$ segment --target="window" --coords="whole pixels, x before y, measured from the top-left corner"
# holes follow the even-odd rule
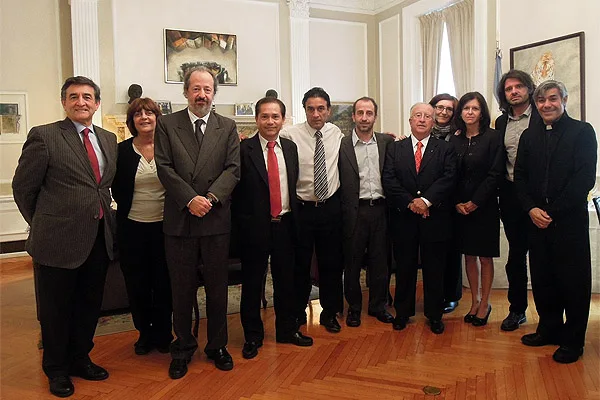
[[[438,78],[438,84],[436,93],[447,93],[451,95],[456,96],[456,92],[454,82],[450,57],[450,53],[448,37],[446,24],[444,23],[443,33],[441,54],[440,59],[440,66]]]

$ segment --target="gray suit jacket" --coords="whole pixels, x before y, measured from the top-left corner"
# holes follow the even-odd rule
[[[79,267],[88,257],[94,244],[98,230],[100,204],[104,211],[105,237],[108,257],[113,259],[113,234],[115,230],[114,216],[110,211],[111,196],[109,191],[116,169],[117,146],[115,135],[101,128],[94,126],[106,163],[100,184],[97,182],[84,146],[74,124],[68,119],[32,128],[25,143],[12,183],[15,202],[24,218],[31,228],[26,247],[34,262],[48,266],[71,269]]]
[[[155,139],[155,154],[158,176],[166,190],[163,223],[164,233],[172,236],[197,237],[229,233],[231,228],[230,197],[240,178],[240,144],[235,122],[218,114],[211,112],[204,135],[202,146],[199,148],[187,109],[160,117],[157,124]],[[220,200],[206,216],[199,218],[189,213],[187,203],[197,195],[206,195],[210,191]]]
[[[360,186],[359,169],[357,160],[352,141],[352,135],[348,135],[342,139],[340,147],[339,167],[340,179],[341,201],[343,217],[343,232],[345,237],[350,238],[354,232],[358,215]],[[379,159],[379,170],[382,175],[383,170],[387,146],[395,140],[391,136],[375,132],[378,149]]]

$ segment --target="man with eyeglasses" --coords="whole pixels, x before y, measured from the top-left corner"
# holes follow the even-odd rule
[[[524,130],[540,119],[539,114],[533,103],[532,95],[535,89],[534,83],[530,75],[525,72],[513,69],[502,76],[497,92],[503,114],[496,119],[495,127],[503,137],[505,161],[504,179],[500,181],[499,202],[500,210],[505,234],[509,244],[509,253],[505,269],[508,281],[508,298],[510,305],[508,316],[504,319],[501,325],[501,331],[513,331],[526,321],[525,313],[528,305],[527,294],[527,254],[528,250],[527,235],[528,215],[522,208],[518,201],[514,181],[514,167],[520,138]]]
[[[385,194],[390,210],[390,231],[394,247],[394,254],[397,264],[394,306],[396,310],[396,317],[393,323],[394,330],[401,330],[405,328],[411,316],[415,316],[415,303],[417,268],[420,254],[420,263],[423,273],[424,297],[424,314],[429,320],[431,332],[441,334],[444,330],[442,319],[444,295],[443,280],[446,263],[446,252],[447,242],[451,237],[451,218],[454,207],[451,200],[456,178],[456,156],[450,144],[431,135],[434,122],[434,108],[426,103],[417,103],[411,107],[409,121],[411,129],[410,139],[395,142],[388,146],[382,180]]]

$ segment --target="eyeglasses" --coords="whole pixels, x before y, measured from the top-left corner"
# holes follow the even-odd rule
[[[439,105],[436,105],[435,108],[438,112],[442,112],[445,111],[449,114],[452,114],[454,111],[455,110],[451,107],[447,107]]]

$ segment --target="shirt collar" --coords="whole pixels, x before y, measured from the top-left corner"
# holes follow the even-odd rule
[[[91,133],[95,134],[95,132],[93,128],[93,125],[87,126],[84,125],[78,122],[72,121],[76,128],[76,132],[77,130],[78,134],[82,134],[82,131],[86,128],[88,128],[89,129]]]
[[[209,118],[211,113],[210,112],[201,118],[200,118],[192,112],[191,111],[188,106],[187,110],[193,127],[195,124],[196,120],[200,119],[204,120],[205,125],[207,125],[208,121]]]
[[[261,149],[264,151],[267,147],[267,145],[268,141],[259,134],[261,133],[257,133],[261,145]],[[278,135],[275,141],[277,144],[277,146],[281,148],[281,144],[279,135]]]
[[[314,138],[317,131],[317,130],[313,128],[309,125],[307,121],[306,120],[305,125],[306,129],[313,138]],[[320,130],[320,131],[324,137],[325,133],[325,132],[327,128],[327,124],[329,123],[325,123],[323,127]]]
[[[525,110],[523,114],[522,114],[518,117],[513,117],[512,112],[509,112],[508,114],[508,118],[511,120],[518,120],[522,119],[526,117],[530,117],[532,110],[532,106],[533,105],[529,104],[528,108]]]
[[[352,134],[352,142],[354,147],[356,146],[357,142],[361,141],[363,143],[359,138],[357,134],[356,133],[355,129],[353,129]],[[374,133],[373,134],[371,138],[366,144],[375,143],[377,143],[376,137]]]
[[[415,148],[416,148],[417,144],[417,142],[419,142],[418,138],[417,140],[411,133],[410,138],[411,136],[412,147]],[[428,135],[427,137],[421,140],[422,145],[423,143],[423,147],[424,149],[427,145],[428,141],[431,136],[432,135]]]

